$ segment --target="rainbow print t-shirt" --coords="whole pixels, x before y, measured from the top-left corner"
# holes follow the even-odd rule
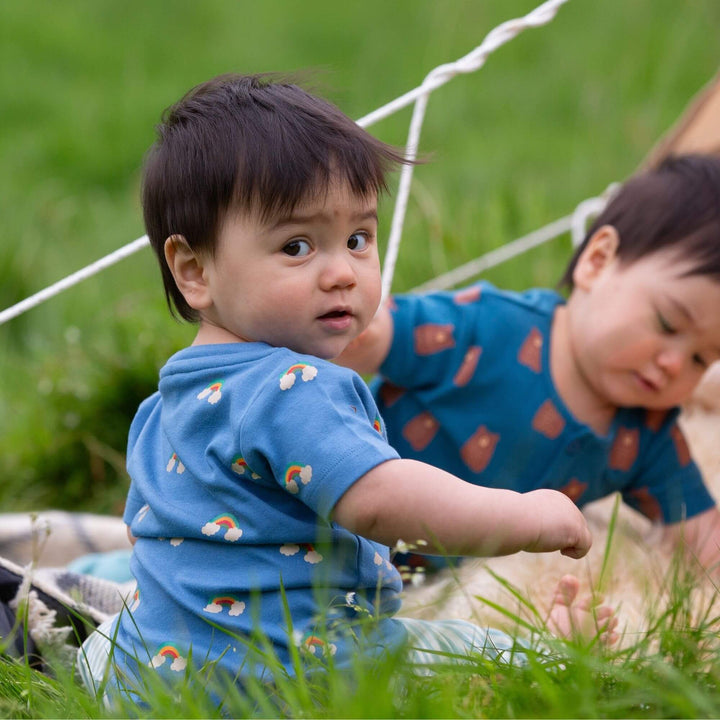
[[[391,619],[399,607],[400,577],[390,562],[388,548],[351,533],[331,521],[332,508],[347,489],[374,466],[399,456],[387,443],[378,411],[366,385],[355,373],[322,360],[257,343],[189,347],[173,356],[161,371],[158,391],[141,405],[130,429],[127,464],[132,480],[124,517],[136,539],[131,565],[139,590],[118,621],[117,645],[132,652],[115,654],[119,676],[137,677],[149,669],[170,678],[182,676],[193,657],[215,662],[232,674],[263,672],[262,659],[251,654],[253,633],[260,628],[280,661],[293,673],[289,647],[294,644],[307,659],[348,662],[358,649],[348,632],[355,621],[375,616],[369,652],[395,647],[406,637],[399,623]]]

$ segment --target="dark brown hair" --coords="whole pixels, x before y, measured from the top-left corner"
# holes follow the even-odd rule
[[[559,284],[572,288],[572,276],[577,260],[593,234],[604,225],[613,226],[619,234],[618,258],[621,263],[630,263],[657,251],[673,249],[693,265],[688,274],[708,275],[720,282],[720,157],[708,155],[682,155],[669,157],[656,168],[632,178],[625,183],[590,227],[583,242],[576,250]]]
[[[164,256],[164,242],[173,234],[183,235],[192,251],[212,255],[221,223],[229,210],[257,213],[263,220],[292,211],[302,200],[326,190],[332,176],[338,174],[359,197],[386,191],[386,173],[406,161],[401,151],[374,138],[332,104],[275,75],[219,75],[191,90],[178,102],[166,110],[157,131],[158,138],[147,154],[143,175],[142,198],[145,227],[161,267],[166,296],[170,310],[190,322],[199,319],[195,310],[189,306],[176,286]]]

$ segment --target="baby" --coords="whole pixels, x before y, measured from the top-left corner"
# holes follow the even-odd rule
[[[395,296],[339,360],[362,373],[381,373],[373,389],[391,444],[401,456],[434,464],[475,485],[526,492],[539,488],[557,488],[580,506],[618,490],[626,503],[665,527],[665,535],[676,543],[683,538],[691,552],[708,568],[720,559],[720,514],[693,460],[677,421],[680,403],[687,401],[709,365],[720,357],[720,158],[706,156],[668,158],[660,167],[627,182],[593,224],[562,277],[570,292],[567,302],[552,290],[536,289],[521,293],[502,291],[485,282],[454,292]]]
[[[574,558],[585,556],[592,542],[583,515],[564,493],[543,489],[525,494],[477,486],[417,460],[402,459],[386,440],[384,425],[370,392],[358,374],[330,362],[372,321],[380,301],[377,204],[388,171],[406,161],[399,152],[375,139],[330,104],[289,83],[266,76],[227,75],[199,85],[167,111],[146,162],[143,185],[143,209],[148,236],[159,259],[169,306],[184,319],[198,323],[193,343],[170,358],[160,373],[159,391],[142,403],[129,431],[128,464],[131,483],[125,514],[134,545],[131,567],[138,589],[127,610],[93,634],[80,650],[80,671],[89,687],[102,683],[137,700],[146,672],[173,680],[202,665],[240,683],[250,675],[267,675],[268,651],[292,675],[296,649],[306,661],[331,658],[335,666],[347,665],[360,650],[371,657],[409,645],[411,662],[436,662],[438,648],[464,656],[472,650],[496,654],[513,646],[510,637],[459,620],[431,622],[397,619],[402,583],[388,550],[401,539],[424,544],[428,552],[479,555],[557,551]],[[572,576],[561,581],[549,619],[558,632],[569,632],[589,617],[588,607],[574,601],[578,583]],[[598,610],[602,636],[612,640],[614,621],[609,609]]]

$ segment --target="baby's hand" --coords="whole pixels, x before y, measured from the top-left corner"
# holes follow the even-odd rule
[[[389,351],[393,336],[393,324],[389,308],[386,304],[379,310],[369,325],[360,335],[350,342],[342,354],[335,359],[336,363],[354,370],[359,373],[371,375],[377,373]]]
[[[537,533],[535,541],[524,549],[530,552],[550,552],[558,549],[562,554],[572,558],[580,558],[587,554],[592,544],[592,538],[585,518],[569,497],[556,490],[540,489],[524,494],[523,498],[528,503],[536,523]]]

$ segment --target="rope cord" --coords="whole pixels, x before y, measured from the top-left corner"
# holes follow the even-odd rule
[[[142,248],[149,245],[148,236],[144,235],[98,260],[10,307],[0,312],[0,325],[57,295],[69,288],[111,266],[123,259],[133,254]]]
[[[392,102],[359,120],[359,124],[374,122],[386,116],[389,111],[395,112],[415,100],[405,151],[406,156],[412,160],[416,159],[420,134],[430,94],[456,76],[476,71],[482,67],[490,54],[525,30],[546,24],[554,18],[558,10],[567,0],[548,0],[523,17],[507,21],[490,31],[482,43],[469,53],[455,62],[442,65],[430,71],[421,85]],[[383,269],[381,306],[389,294],[393,279],[408,201],[414,166],[410,164],[402,167]]]
[[[447,289],[457,285],[478,275],[482,272],[528,251],[571,230],[574,213],[561,218],[527,235],[505,244],[446,273],[439,275],[427,282],[413,288],[412,292],[424,292]]]
[[[431,93],[459,74],[471,73],[481,68],[490,54],[525,30],[546,24],[554,18],[558,10],[568,0],[548,0],[525,16],[507,21],[490,31],[481,44],[472,51],[455,62],[438,66],[429,73],[421,85],[356,121],[361,127],[367,127],[415,102],[407,140],[406,153],[409,158],[416,159],[419,139],[428,99]],[[38,292],[0,312],[0,325],[7,322],[149,245],[148,236],[143,236]],[[388,295],[392,283],[408,201],[413,170],[413,165],[404,165],[401,170],[399,185],[383,267],[383,299]]]

